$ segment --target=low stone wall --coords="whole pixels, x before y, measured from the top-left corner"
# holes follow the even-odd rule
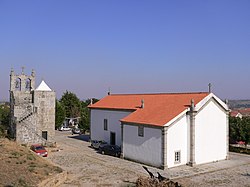
[[[60,185],[64,183],[65,180],[66,182],[67,176],[67,171],[62,171],[64,172],[55,175],[44,180],[39,184],[38,183],[38,187],[55,187]]]

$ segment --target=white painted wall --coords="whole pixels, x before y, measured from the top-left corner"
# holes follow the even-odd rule
[[[161,136],[162,132],[161,128],[153,128],[145,126],[144,127],[144,137],[138,136],[138,126],[134,125],[129,125],[125,124],[123,130],[123,148],[124,158],[130,159],[136,161],[147,164],[157,167],[161,167],[162,163],[162,145],[161,140],[162,142]]]
[[[186,164],[188,161],[189,155],[188,157],[189,143],[189,136],[188,134],[189,130],[188,126],[189,122],[188,123],[189,117],[185,115],[182,116],[182,117],[173,124],[169,126],[167,133],[167,164],[169,168],[177,166]],[[175,151],[181,151],[181,158],[180,163],[175,163]]]
[[[121,111],[103,110],[91,109],[91,123],[90,127],[91,133],[91,139],[94,140],[104,140],[109,143],[110,143],[110,132],[115,132],[116,134],[116,145],[121,145],[121,124],[119,120],[130,114],[132,112]],[[104,129],[104,119],[108,119],[108,129],[106,132]]]
[[[195,158],[196,164],[206,163],[209,162],[226,159],[227,153],[226,141],[227,139],[226,135],[227,129],[226,130],[227,124],[226,126],[227,120],[226,114],[224,111],[214,100],[210,100],[205,106],[205,107],[198,112],[196,116],[195,127]]]

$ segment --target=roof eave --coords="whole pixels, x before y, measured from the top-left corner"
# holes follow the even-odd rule
[[[176,121],[184,115],[186,115],[186,114],[189,110],[189,108],[186,109],[180,113],[172,119],[165,124],[164,126],[167,127],[174,123]]]
[[[126,124],[142,125],[149,126],[159,127],[163,127],[165,125],[159,124],[153,124],[141,122],[134,122],[130,121],[120,120],[121,123]]]
[[[226,104],[220,99],[212,93],[211,93],[203,99],[198,103],[197,103],[195,107],[196,111],[198,111],[212,98],[214,98],[221,106],[225,111],[229,111],[229,109],[227,105],[228,104]]]
[[[112,107],[108,108],[102,107],[88,106],[89,109],[93,109],[104,110],[108,110],[123,111],[135,111],[138,109],[133,109],[119,108],[110,108]]]

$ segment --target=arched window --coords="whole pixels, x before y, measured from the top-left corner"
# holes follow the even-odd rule
[[[15,84],[15,90],[17,91],[21,91],[21,79],[19,78],[17,78]]]
[[[31,91],[31,81],[28,77],[28,79],[26,79],[25,88],[26,91]]]

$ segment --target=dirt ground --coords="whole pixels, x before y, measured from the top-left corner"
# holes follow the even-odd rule
[[[148,175],[142,167],[142,164],[137,163],[122,159],[97,153],[95,150],[89,147],[88,136],[84,135],[73,135],[69,132],[62,132],[56,131],[56,139],[58,147],[57,151],[49,153],[48,159],[62,168],[68,171],[68,180],[62,185],[63,187],[72,186],[135,186],[135,183],[138,177],[148,177]],[[160,173],[164,176],[178,182],[184,186],[225,186],[229,187],[242,186],[250,187],[250,156],[238,154],[230,153],[230,160],[196,166],[196,167],[183,166],[170,169],[164,171],[153,167],[147,166],[150,171],[156,176],[156,172]]]
[[[58,167],[53,165],[45,159],[41,158],[30,151],[29,147],[22,146],[14,142],[7,139],[1,138],[0,141],[0,186],[9,186],[7,187],[16,186],[37,186],[38,183],[45,179],[58,173],[62,172],[62,169]]]

